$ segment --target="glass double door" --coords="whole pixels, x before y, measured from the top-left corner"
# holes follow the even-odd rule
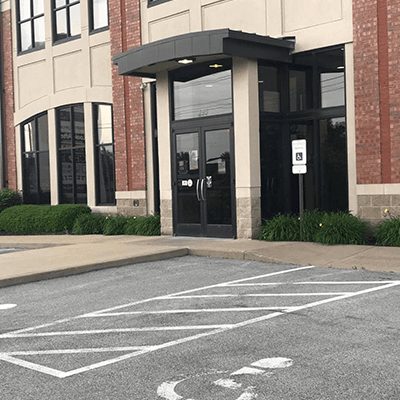
[[[189,126],[185,129],[175,130],[173,134],[173,158],[174,228],[175,235],[194,236],[221,237],[231,238],[235,237],[234,198],[234,176],[232,128],[231,123],[226,124]]]

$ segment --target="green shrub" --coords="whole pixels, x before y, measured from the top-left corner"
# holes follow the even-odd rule
[[[72,233],[77,235],[94,234],[103,234],[104,229],[106,222],[106,217],[104,216],[92,214],[83,214],[76,219],[72,229]]]
[[[22,204],[22,198],[20,194],[12,190],[7,188],[2,188],[4,189],[0,189],[0,212],[10,207]]]
[[[271,220],[265,220],[258,238],[259,240],[272,241],[296,241],[300,240],[300,227],[299,220],[297,216],[279,214]]]
[[[304,211],[303,216],[303,225],[302,227],[303,229],[301,241],[315,242],[317,233],[321,230],[320,223],[322,223],[323,218],[326,213],[318,211]]]
[[[116,215],[118,216],[110,216],[106,217],[106,220],[103,233],[105,235],[121,235],[125,234],[125,226],[127,223],[127,218],[121,215]]]
[[[45,220],[45,227],[43,228],[43,232],[60,232],[67,231],[71,231],[77,218],[82,215],[87,215],[91,213],[91,209],[87,206],[67,204],[60,204],[62,205],[51,206],[49,207],[50,211],[47,216]]]
[[[6,231],[11,233],[24,234],[53,233],[58,233],[71,230],[77,217],[82,214],[87,214],[91,212],[89,207],[78,205],[64,205],[50,206],[28,205],[21,205],[8,208],[0,213],[0,230]]]
[[[338,244],[352,244],[359,245],[366,244],[366,237],[368,230],[367,224],[358,218],[348,213],[342,212],[337,212],[335,213],[327,213],[323,216],[319,232],[316,234],[315,241],[321,243],[329,245]]]
[[[160,219],[160,215],[152,215],[145,217],[128,217],[127,222],[125,228],[125,234],[129,235],[152,236],[161,235]]]
[[[400,246],[400,218],[392,218],[392,219],[381,222],[378,226],[375,233],[378,245],[387,246]]]

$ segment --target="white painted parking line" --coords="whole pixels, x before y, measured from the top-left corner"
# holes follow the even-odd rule
[[[351,294],[354,292],[322,292],[320,293],[268,293],[258,294],[260,293],[252,294],[216,294],[206,295],[174,296],[175,297],[166,296],[160,300],[171,300],[190,299],[213,298],[228,298],[241,297],[239,298],[246,297],[290,297],[303,296],[301,297],[308,296],[330,296]]]
[[[253,282],[257,280],[264,279],[279,275],[293,273],[314,268],[310,266],[280,271],[188,290],[175,293],[137,301],[101,310],[32,327],[17,330],[0,335],[0,339],[15,339],[41,337],[87,335],[106,335],[115,333],[148,332],[177,332],[204,331],[155,345],[148,342],[146,346],[121,347],[117,348],[106,347],[95,349],[72,349],[50,350],[47,354],[45,348],[37,351],[31,350],[29,355],[58,354],[69,354],[91,352],[123,352],[128,351],[128,353],[80,368],[64,372],[15,358],[26,354],[16,351],[10,353],[4,352],[0,353],[0,359],[17,365],[60,378],[64,378],[99,368],[151,352],[185,343],[264,321],[293,312],[377,291],[391,288],[400,285],[400,281],[385,281],[363,282],[361,283],[375,286],[352,292],[289,293],[274,294],[269,292],[257,295],[232,293],[225,295],[193,295],[193,293],[219,288],[229,288],[233,291],[238,285],[259,286],[259,282]],[[37,331],[72,322],[87,319],[134,315],[192,313],[223,313],[226,318],[234,312],[244,311],[262,311],[266,314],[257,317],[230,324],[160,326],[137,327],[105,329],[65,330],[38,332]],[[234,299],[240,297],[256,297],[268,299],[275,297],[284,297],[288,303],[280,307],[228,307],[193,309],[179,309],[118,311],[141,305],[151,306],[152,301],[156,304],[163,302],[170,305],[172,300],[183,301],[187,298],[197,299],[210,298],[217,301],[220,296]],[[267,291],[271,287],[283,284],[287,286],[286,291],[293,284],[300,284],[304,285],[313,284],[332,284],[341,285],[343,282],[316,282],[264,282]],[[291,297],[297,298],[307,296],[331,296],[328,298],[296,306],[290,305]],[[356,285],[361,282],[354,282],[347,281],[343,284],[351,284]],[[253,369],[270,367],[252,365]],[[252,395],[248,392],[242,395]]]
[[[41,355],[45,355],[68,354],[77,354],[81,353],[86,354],[92,353],[113,352],[128,352],[146,349],[148,350],[154,348],[154,346],[130,346],[126,347],[122,347],[100,348],[90,348],[70,349],[50,350],[28,351],[17,351],[2,353],[0,354],[5,354],[9,356],[18,356]]]
[[[12,333],[5,334],[0,337],[6,339],[8,338],[39,337],[66,336],[100,334],[118,333],[139,332],[171,331],[190,330],[197,330],[220,329],[231,329],[235,324],[224,324],[222,325],[203,325],[177,326],[157,327],[135,328],[104,329],[96,330],[67,331],[53,332],[27,333],[18,334]]]
[[[4,310],[13,308],[17,306],[17,304],[0,304],[0,310]]]
[[[265,311],[286,311],[291,309],[291,307],[233,307],[229,308],[215,308],[186,309],[168,310],[146,311],[136,311],[122,312],[112,313],[90,314],[85,317],[91,318],[112,317],[132,315],[145,315],[168,314],[173,314],[196,313],[205,313],[228,312],[232,312]]]

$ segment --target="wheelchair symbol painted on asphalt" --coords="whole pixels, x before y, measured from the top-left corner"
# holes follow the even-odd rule
[[[248,386],[244,387],[242,383],[239,382],[235,379],[240,376],[251,375],[267,378],[274,374],[270,370],[290,367],[294,363],[290,358],[275,357],[277,358],[270,358],[262,359],[252,363],[250,367],[244,367],[229,374],[229,376],[214,380],[217,375],[226,375],[227,371],[212,370],[204,373],[197,374],[193,376],[181,377],[168,381],[163,382],[158,388],[157,393],[160,398],[167,400],[198,400],[193,397],[184,397],[177,393],[176,390],[179,385],[194,379],[207,378],[212,380],[211,385],[226,389],[231,391],[235,391],[238,396],[235,400],[252,400],[258,397],[255,386]]]

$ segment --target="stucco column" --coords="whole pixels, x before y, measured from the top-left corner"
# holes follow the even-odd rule
[[[171,178],[170,125],[169,100],[169,92],[168,71],[164,71],[157,74],[157,119],[158,135],[159,161],[160,196],[161,234],[166,235],[173,235],[172,194]]]
[[[257,60],[252,60],[235,57],[233,59],[233,93],[234,115],[235,157],[236,193],[237,238],[256,238],[259,233],[261,225],[261,196],[259,133],[259,114],[258,91],[258,69]]]

